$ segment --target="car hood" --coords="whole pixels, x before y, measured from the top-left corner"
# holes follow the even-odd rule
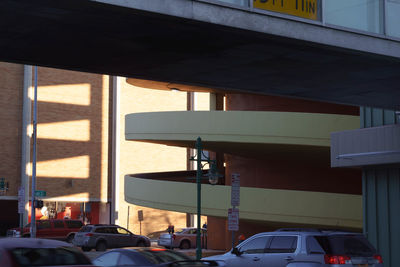
[[[236,257],[236,255],[232,254],[231,251],[226,252],[228,253],[217,255],[201,258],[204,260],[210,260],[219,261],[223,260],[222,261],[229,258]]]

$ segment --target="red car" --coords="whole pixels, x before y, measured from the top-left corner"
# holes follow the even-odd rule
[[[36,238],[43,238],[60,240],[69,242],[70,243],[74,237],[76,232],[78,232],[83,225],[82,221],[77,220],[48,219],[50,220],[36,220]],[[20,232],[20,228],[12,228],[7,231],[7,237],[30,237],[30,224],[28,224],[23,228],[22,235]]]
[[[83,266],[87,267],[94,266],[91,262],[79,249],[68,243],[62,241],[34,238],[0,238],[0,266],[14,267],[37,266],[72,266],[76,267]]]

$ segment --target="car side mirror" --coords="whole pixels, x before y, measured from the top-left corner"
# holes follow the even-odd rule
[[[236,247],[234,247],[231,252],[231,253],[237,255],[235,256],[240,256],[242,254],[238,248]]]

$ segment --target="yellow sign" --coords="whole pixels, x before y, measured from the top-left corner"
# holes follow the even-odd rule
[[[292,15],[308,19],[317,20],[317,15],[318,11],[317,2],[319,0],[254,0],[253,7],[256,8]]]

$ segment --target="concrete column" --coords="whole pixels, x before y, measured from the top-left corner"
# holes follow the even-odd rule
[[[28,221],[29,197],[29,180],[30,152],[30,141],[32,134],[32,130],[31,126],[32,120],[32,93],[32,66],[24,65],[24,75],[23,88],[22,123],[22,131],[21,139],[22,137],[21,148],[21,187],[24,187],[25,191],[24,199],[25,205],[25,210],[22,221],[23,225],[27,225]]]

